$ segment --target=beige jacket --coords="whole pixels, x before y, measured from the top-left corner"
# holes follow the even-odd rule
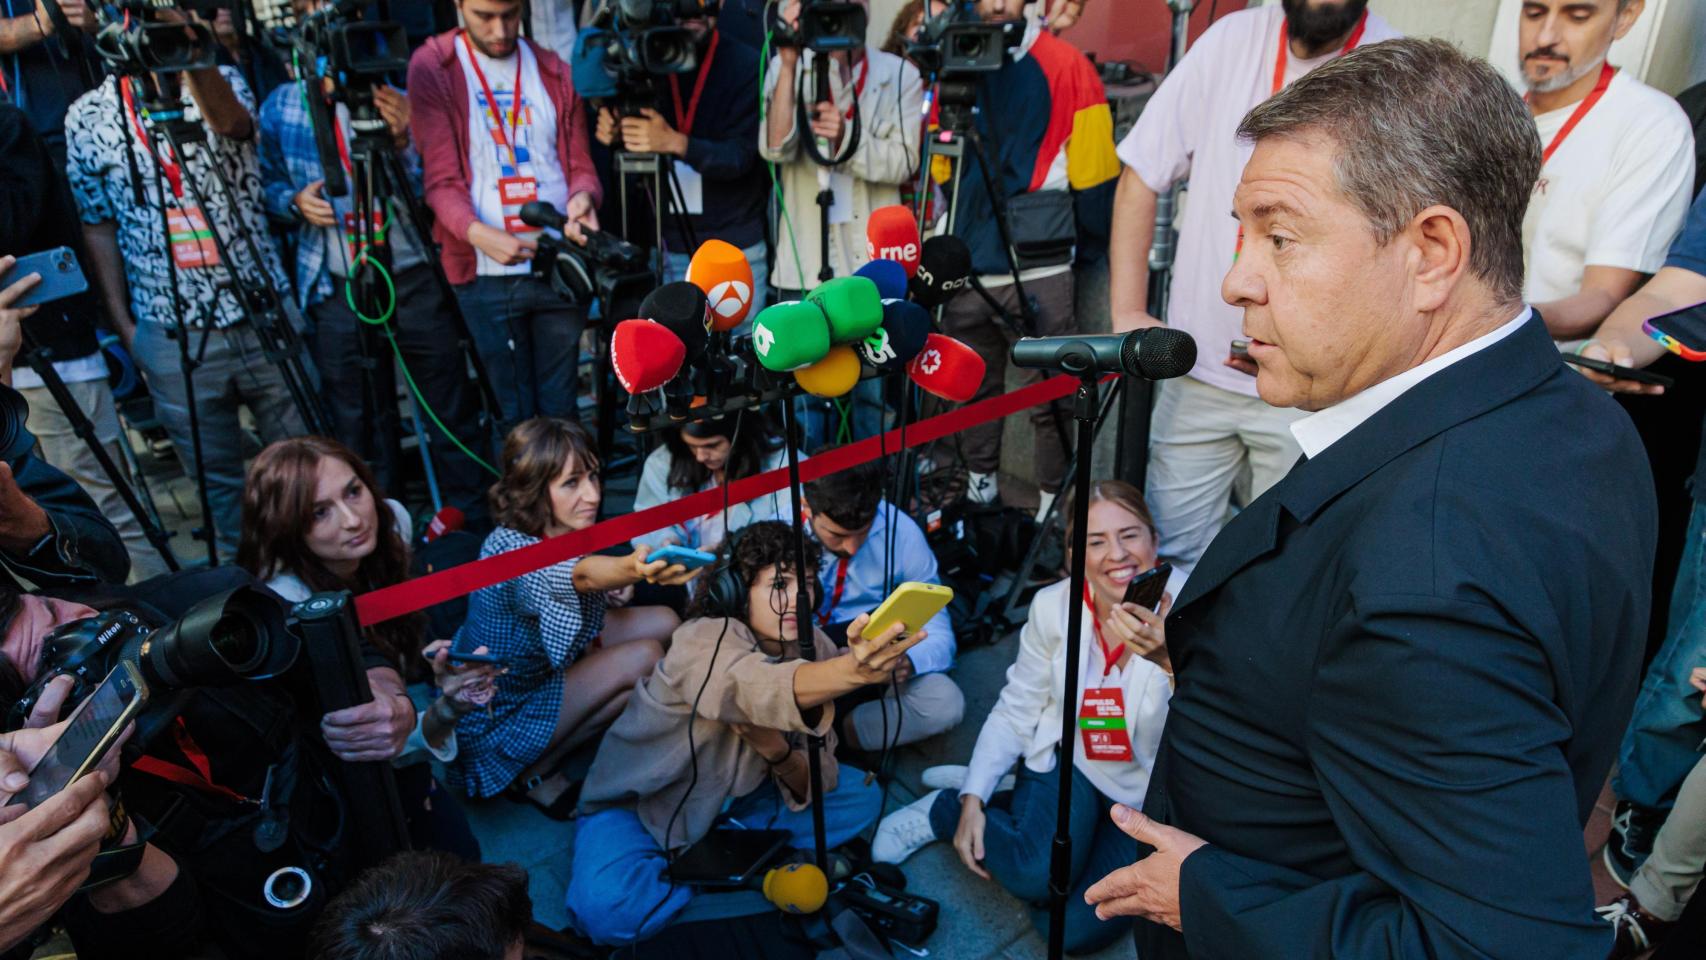
[[[901,58],[867,46],[868,75],[859,103],[862,130],[859,145],[847,161],[832,169],[851,178],[850,220],[830,227],[830,263],[835,276],[848,276],[869,261],[866,252],[866,223],[873,210],[900,202],[899,186],[915,175],[920,150],[922,81],[916,68]],[[818,167],[802,150],[796,113],[787,138],[779,149],[770,149],[766,123],[759,124],[760,157],[777,164],[786,217],[779,208],[775,237],[776,260],[769,279],[772,287],[799,291],[816,286],[822,261],[820,212],[816,200],[819,190]],[[814,51],[803,51],[796,73],[797,93],[811,94]],[[852,105],[852,85],[843,83],[838,71],[830,71],[831,95],[846,109]],[[773,58],[766,71],[765,100],[770,101],[778,77],[779,61]]]
[[[801,714],[794,699],[794,675],[803,661],[797,658],[773,660],[763,653],[748,626],[734,619],[701,618],[685,623],[674,632],[671,648],[649,677],[639,682],[623,712],[605,735],[582,790],[580,808],[585,814],[616,807],[633,807],[649,833],[665,849],[685,848],[704,836],[728,799],[747,795],[773,776],[771,768],[731,727],[738,722],[787,732],[795,749],[778,769],[805,764],[804,735],[810,733],[827,737],[821,763],[825,792],[835,789],[839,772],[834,758],[833,703],[820,707],[813,726]],[[693,723],[693,753],[697,754],[698,779],[666,839],[665,831],[692,778],[687,725]],[[823,633],[814,631],[819,659],[835,658],[839,652]],[[810,797],[794,797],[779,779],[776,785],[792,810],[804,809]],[[696,695],[699,699],[698,716],[689,720]]]

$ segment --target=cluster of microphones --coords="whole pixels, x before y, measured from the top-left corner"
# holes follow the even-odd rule
[[[949,235],[922,240],[911,211],[897,204],[874,211],[867,225],[868,263],[851,276],[830,279],[809,291],[803,299],[761,308],[752,319],[750,337],[733,335],[753,309],[753,272],[740,249],[722,240],[708,240],[692,256],[685,280],[660,286],[642,301],[637,318],[621,320],[613,330],[611,361],[618,381],[629,394],[630,429],[649,430],[660,416],[673,423],[686,420],[701,403],[715,411],[790,394],[794,385],[814,397],[831,398],[848,394],[870,368],[880,374],[903,371],[924,391],[954,403],[970,401],[985,375],[984,361],[969,345],[932,331],[930,313],[969,285],[972,259],[964,241]]]

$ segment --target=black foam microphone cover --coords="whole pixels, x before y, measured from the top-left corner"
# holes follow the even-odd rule
[[[924,241],[918,270],[908,283],[913,299],[927,309],[933,309],[946,303],[968,286],[972,273],[972,258],[969,248],[961,238],[950,235],[930,237]]]
[[[639,315],[663,325],[678,336],[687,348],[687,363],[693,363],[704,353],[709,335],[709,315],[707,298],[699,286],[687,281],[677,281],[660,286],[647,296],[640,305]]]

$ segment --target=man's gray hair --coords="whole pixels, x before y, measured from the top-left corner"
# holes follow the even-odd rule
[[[1363,46],[1315,70],[1249,112],[1239,126],[1238,135],[1249,142],[1320,134],[1336,143],[1334,163],[1338,185],[1349,200],[1363,211],[1379,244],[1389,243],[1422,209],[1440,204],[1458,211],[1467,222],[1471,238],[1470,269],[1503,301],[1520,300],[1524,273],[1522,222],[1541,167],[1541,146],[1534,121],[1523,101],[1489,63],[1465,55],[1444,41],[1405,38]]]

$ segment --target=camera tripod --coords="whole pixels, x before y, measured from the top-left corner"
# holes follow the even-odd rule
[[[228,281],[220,289],[230,294],[260,340],[263,358],[277,367],[294,405],[310,433],[325,433],[326,419],[303,361],[303,345],[278,292],[264,277],[257,282],[245,276],[231,256],[231,244],[220,230],[198,178],[179,174],[169,187],[181,203],[186,187],[190,199],[200,210]],[[154,179],[174,314],[171,336],[178,344],[180,372],[183,378],[194,469],[204,526],[194,534],[205,540],[209,565],[219,564],[215,523],[205,473],[205,458],[194,376],[200,366],[214,325],[218,289],[193,356],[179,266],[172,254],[173,241],[166,166],[153,144],[144,140],[143,147],[154,159]],[[154,130],[164,139],[181,170],[187,169],[190,157],[185,148],[192,144],[204,148],[220,197],[232,212],[238,241],[252,269],[264,271],[266,262],[256,241],[236,216],[236,193],[200,122],[187,117],[175,77],[130,68],[120,76],[121,94],[140,86],[144,94],[143,112]],[[126,153],[138,206],[148,202],[133,150]]]

